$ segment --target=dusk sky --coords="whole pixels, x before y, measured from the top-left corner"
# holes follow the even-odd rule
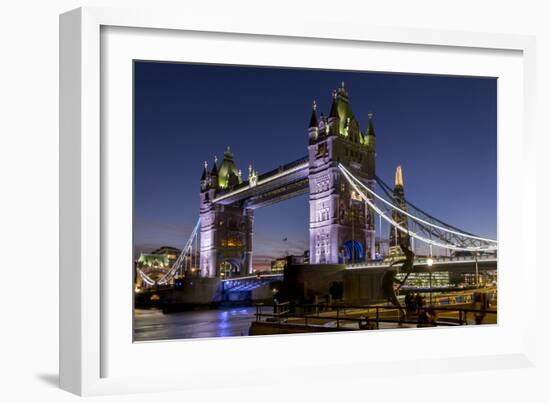
[[[221,161],[225,148],[229,145],[246,179],[249,162],[261,173],[307,155],[307,129],[313,100],[317,100],[318,110],[328,116],[332,92],[343,80],[349,93],[352,110],[364,131],[368,113],[373,112],[377,146],[376,172],[387,184],[392,184],[396,165],[402,165],[406,198],[432,215],[466,231],[496,239],[496,79],[333,71],[141,62],[135,62],[135,157],[134,252],[149,251],[161,245],[183,246],[198,218],[199,208],[199,182],[205,158],[211,166],[215,154]],[[289,253],[301,253],[309,247],[308,223],[310,214],[306,195],[255,211],[254,255],[260,262]]]

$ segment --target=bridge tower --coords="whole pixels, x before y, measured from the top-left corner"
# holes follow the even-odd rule
[[[400,246],[401,242],[404,242],[410,248],[410,236],[400,231],[394,226],[390,227],[389,242],[389,258],[392,259],[398,257],[403,256],[403,252]],[[395,174],[395,182],[393,194],[393,198],[394,204],[402,210],[406,211],[406,207],[404,193],[404,188],[402,168],[401,166],[397,166]],[[408,221],[406,215],[396,210],[392,210],[392,219],[402,227],[406,229],[408,228]]]
[[[216,157],[212,168],[209,173],[206,161],[200,183],[200,272],[203,277],[241,276],[252,273],[252,258],[253,210],[237,205],[221,205],[213,202],[218,192],[233,189],[242,183],[241,171],[236,167],[233,154],[228,147],[224,154],[224,158],[218,170]]]
[[[352,111],[347,90],[342,82],[341,88],[333,92],[331,109],[328,118],[322,114],[318,118],[315,101],[308,128],[309,140],[308,152],[309,156],[310,250],[310,263],[314,264],[347,263],[375,259],[375,240],[374,213],[361,199],[341,174],[337,164],[342,163],[356,176],[361,179],[372,189],[374,185],[375,171],[375,133],[372,120],[373,115],[369,112],[367,128],[361,133],[359,123]]]

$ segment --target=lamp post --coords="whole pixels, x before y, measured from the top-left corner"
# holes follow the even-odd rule
[[[430,305],[432,305],[432,268],[434,261],[431,255],[427,260],[427,264],[429,268],[429,277],[430,301]]]
[[[478,252],[476,251],[474,255],[475,257],[475,283],[477,289],[479,286],[479,277],[478,260]]]
[[[352,201],[351,207],[351,211],[352,229],[352,238],[351,242],[352,246],[351,257],[352,264],[355,263],[355,252],[354,227],[355,217],[353,205],[353,203]]]

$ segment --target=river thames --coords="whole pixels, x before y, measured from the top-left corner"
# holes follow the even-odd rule
[[[224,309],[192,311],[164,314],[159,309],[152,309],[142,310],[137,308],[134,312],[134,333],[135,341],[146,341],[176,339],[217,337],[240,336],[246,336],[256,313],[256,307],[237,307]]]

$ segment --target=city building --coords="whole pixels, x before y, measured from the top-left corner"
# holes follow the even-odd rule
[[[165,255],[168,259],[171,266],[177,259],[181,252],[181,250],[177,248],[169,246],[163,246],[159,248],[158,248],[151,252],[152,255]]]
[[[390,226],[389,243],[389,249],[388,258],[392,260],[404,256],[401,246],[402,242],[410,248],[410,239],[409,235],[402,232],[395,226]],[[395,181],[393,195],[393,202],[401,210],[406,211],[406,207],[404,193],[404,187],[402,170],[402,166],[397,166],[395,174]],[[392,211],[392,219],[401,227],[407,229],[408,227],[408,223],[407,216],[401,212],[394,209]]]
[[[151,253],[145,253],[141,252],[139,257],[136,262],[138,268],[143,269],[147,269],[151,268],[162,269],[169,267],[170,261],[168,255],[163,254]]]
[[[287,267],[293,265],[300,265],[305,264],[305,255],[290,255],[283,258],[274,259],[271,263],[271,272],[282,272]]]

